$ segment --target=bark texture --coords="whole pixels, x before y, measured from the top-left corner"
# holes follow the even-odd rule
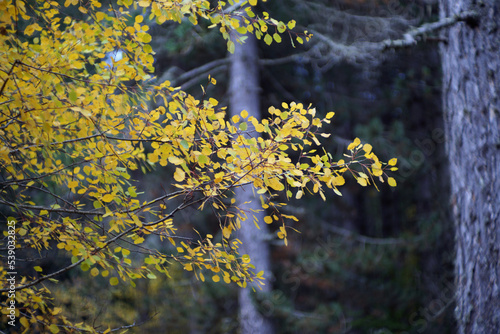
[[[446,147],[450,165],[451,187],[451,203],[455,221],[456,257],[455,271],[457,288],[456,311],[459,333],[468,333],[495,334],[500,333],[500,96],[500,0],[440,0],[441,17],[457,15],[461,11],[475,10],[480,14],[478,22],[461,22],[448,29],[443,35],[447,41],[442,46],[444,120],[447,138]]]
[[[258,52],[255,39],[250,36],[243,45],[236,43],[235,53],[230,56],[230,112],[231,116],[239,114],[242,110],[246,110],[249,115],[261,120],[259,92],[260,88],[259,81]],[[239,237],[243,244],[241,250],[242,254],[248,254],[257,271],[264,270],[266,279],[266,284],[262,290],[268,293],[271,289],[271,271],[269,253],[269,246],[267,241],[268,233],[267,226],[264,222],[264,212],[256,213],[251,211],[261,209],[260,200],[254,197],[252,184],[236,189],[235,195],[238,206],[247,212],[248,219],[242,222]],[[259,312],[252,298],[252,290],[250,286],[239,291],[239,313],[241,334],[273,333],[272,325],[269,319]],[[260,230],[252,223],[253,215],[258,219]]]

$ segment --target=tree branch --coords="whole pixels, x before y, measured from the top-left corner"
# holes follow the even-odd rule
[[[230,59],[225,58],[223,59],[219,59],[205,64],[199,67],[197,67],[184,73],[177,78],[171,80],[171,86],[177,86],[181,82],[186,81],[198,76],[211,70],[219,66],[223,65],[227,65]],[[169,72],[167,70],[157,81],[162,82],[168,80],[168,76]]]
[[[80,260],[55,272],[41,277],[31,282],[24,285],[15,287],[14,291],[22,290],[28,288],[48,279],[59,275],[77,266],[83,262],[88,258],[83,256]],[[97,248],[91,251],[89,255],[93,255],[107,248],[110,244],[142,227],[136,226],[129,227],[129,228],[118,234],[114,237],[105,242],[103,246]],[[193,204],[194,203],[182,203],[177,207],[170,213],[165,217],[157,221],[147,224],[142,225],[144,226],[152,226],[160,223],[174,216],[176,212],[185,208]],[[0,292],[7,292],[12,290],[9,288],[0,289]]]
[[[474,11],[465,11],[452,17],[444,18],[438,21],[430,23],[426,23],[416,28],[414,28],[404,33],[400,39],[388,39],[378,42],[359,42],[348,45],[337,41],[326,35],[321,32],[310,29],[314,36],[316,36],[330,52],[325,55],[317,55],[316,59],[332,58],[333,54],[336,58],[353,61],[360,60],[364,60],[375,57],[372,54],[390,49],[394,49],[414,46],[422,38],[431,33],[434,33],[459,22],[470,21],[474,21],[479,19],[479,14]]]
[[[347,229],[332,225],[326,222],[322,222],[322,226],[328,230],[343,237],[347,238],[352,239],[360,243],[366,244],[379,245],[402,245],[411,243],[416,242],[416,240],[396,238],[377,238],[361,235]]]
[[[438,31],[442,29],[450,26],[458,22],[468,21],[473,20],[478,20],[479,16],[477,12],[473,11],[466,11],[456,15],[452,17],[444,18],[438,21],[430,23],[423,24],[422,26],[415,28],[409,31],[403,35],[404,39],[395,40],[387,39],[381,42],[384,45],[380,46],[384,49],[404,47],[411,46],[417,43],[416,39],[427,34]]]

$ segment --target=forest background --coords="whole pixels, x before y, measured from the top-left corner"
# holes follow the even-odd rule
[[[371,144],[383,162],[397,156],[399,170],[393,174],[398,186],[393,188],[384,183],[366,189],[348,176],[341,197],[329,192],[324,202],[319,196],[294,196],[288,199],[282,194],[279,200],[289,202],[282,212],[299,218],[288,232],[288,246],[275,236],[280,227],[272,225],[264,238],[270,246],[267,290],[252,297],[252,304],[277,333],[455,333],[454,231],[450,209],[449,173],[445,151],[445,130],[443,126],[441,68],[438,44],[443,41],[437,30],[421,36],[419,43],[399,38],[403,33],[425,23],[439,20],[438,4],[434,1],[361,0],[315,1],[260,1],[256,12],[267,12],[282,22],[295,21],[299,32],[306,30],[313,34],[311,41],[301,44],[292,33],[291,42],[283,36],[281,43],[258,41],[257,48],[259,77],[258,88],[262,118],[266,118],[269,106],[281,106],[282,102],[312,104],[322,119],[332,110],[336,116],[321,130],[333,136],[322,140],[325,150],[339,160],[355,137]],[[109,280],[76,268],[57,276],[58,283],[46,283],[65,316],[73,323],[91,323],[95,330],[105,331],[108,327],[140,333],[238,333],[241,326],[237,284],[204,281],[173,261],[168,270],[170,277],[136,281],[137,287],[109,284]],[[231,57],[227,43],[216,29],[182,20],[182,22],[148,23],[154,57],[155,74],[160,81],[167,80],[202,101],[206,94],[217,96],[219,105],[230,105]],[[173,185],[176,168],[169,165],[144,172],[133,172],[132,177],[142,185],[141,201],[149,201],[177,190]],[[217,215],[193,207],[179,212],[178,234],[188,238],[207,234],[222,235]],[[37,265],[49,274],[67,265],[69,258],[53,247],[38,253]],[[158,241],[150,236],[146,245],[153,249]],[[11,214],[7,205],[0,206],[4,218]],[[388,39],[404,41],[400,44],[383,45]],[[135,6],[131,16],[141,15],[143,9]],[[121,50],[107,54],[119,61]],[[209,76],[216,79],[217,85],[207,85]],[[0,329],[7,332],[12,329],[3,322]],[[78,17],[83,14],[74,9],[71,15]]]

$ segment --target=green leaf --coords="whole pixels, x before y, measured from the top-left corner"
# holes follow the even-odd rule
[[[146,33],[144,33],[144,35],[142,37],[142,41],[143,43],[147,43],[151,42],[152,38],[151,35],[150,35]]]
[[[129,195],[132,197],[136,197],[137,195],[136,190],[135,192],[135,187],[129,187],[128,190]]]
[[[201,165],[203,165],[207,163],[208,161],[208,157],[202,154],[203,155],[199,155],[198,158],[198,163]]]
[[[270,45],[272,42],[273,38],[268,34],[266,34],[264,38],[264,42],[268,45]]]
[[[282,40],[280,35],[278,33],[274,33],[273,35],[273,39],[278,43],[281,43]]]
[[[68,97],[70,101],[74,103],[74,101],[75,103],[77,99],[77,95],[75,91],[73,90],[69,92]]]
[[[189,142],[188,144],[187,140],[183,139],[180,143],[183,148],[188,149],[189,149]]]
[[[279,22],[278,26],[277,28],[279,33],[282,33],[286,31],[286,26],[283,22]]]
[[[253,11],[249,8],[251,7],[247,7],[245,10],[248,17],[251,18],[255,17],[255,13],[253,13]]]
[[[227,43],[227,48],[230,53],[233,54],[235,50],[235,43],[233,41],[229,40]]]

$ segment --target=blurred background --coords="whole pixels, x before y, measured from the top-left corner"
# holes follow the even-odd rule
[[[320,116],[335,110],[335,116],[326,131],[333,135],[323,141],[326,149],[339,159],[355,136],[373,145],[377,155],[384,161],[397,156],[399,171],[394,174],[399,186],[391,188],[386,184],[364,188],[350,177],[340,196],[329,194],[325,203],[320,197],[305,196],[299,201],[292,200],[285,209],[300,220],[290,225],[301,233],[289,231],[289,246],[270,235],[271,291],[255,296],[254,302],[261,314],[273,323],[275,333],[454,333],[453,306],[453,235],[447,202],[449,197],[444,150],[441,105],[441,76],[437,43],[439,36],[426,36],[426,42],[410,47],[376,52],[372,46],[388,38],[401,38],[403,31],[438,18],[437,5],[431,0],[351,0],[313,1],[278,0],[260,3],[258,8],[285,22],[295,18],[298,31],[308,30],[314,34],[310,43],[292,45],[284,34],[282,43],[268,46],[262,41],[258,41],[261,111],[264,118],[269,106],[294,101],[313,105]],[[63,301],[70,318],[118,327],[134,323],[139,326],[129,329],[130,333],[239,333],[237,286],[221,283],[201,282],[173,262],[169,279],[141,280],[135,288],[111,287],[105,279],[68,272],[51,288],[56,298]],[[209,74],[217,79],[217,85],[209,87],[207,95],[216,96],[223,105],[229,104],[228,85],[230,62],[223,39],[205,23],[195,26],[187,21],[181,23],[150,24],[156,56],[157,78],[170,80],[200,99]],[[189,236],[194,226],[198,231],[216,234],[219,228],[217,221],[209,212],[186,211],[176,218],[180,234]],[[155,198],[171,187],[172,171],[166,168],[133,175],[146,190],[142,198]],[[56,251],[47,258],[47,269],[61,267]]]

